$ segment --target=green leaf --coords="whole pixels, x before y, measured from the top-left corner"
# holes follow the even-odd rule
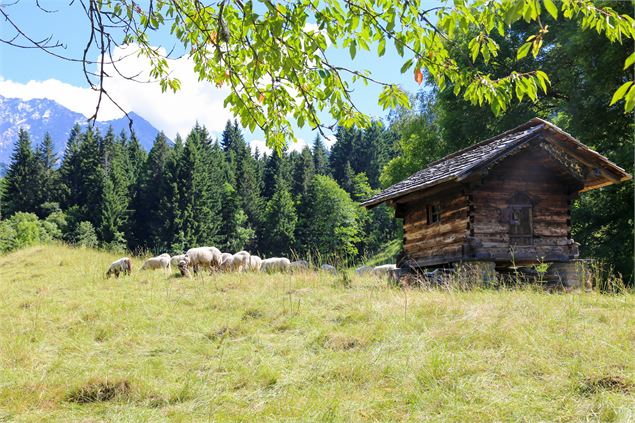
[[[524,44],[518,49],[517,56],[517,60],[519,60],[525,57],[529,52],[532,46],[532,44],[533,43],[529,42]]]
[[[544,80],[542,78],[537,75],[536,74],[536,79],[537,79],[544,93],[547,93],[547,87]]]
[[[354,59],[356,55],[356,43],[354,40],[349,46],[349,52],[352,60],[353,59]]]
[[[630,54],[625,61],[623,70],[624,69],[625,71],[628,67],[632,66],[635,61],[635,53]]]
[[[480,44],[477,38],[475,38],[470,41],[469,46],[471,54],[471,58],[472,62],[476,62],[475,61],[478,56],[480,45]]]
[[[557,20],[558,16],[558,9],[552,0],[543,0],[543,3],[545,7],[548,12],[554,19],[555,20]]]
[[[380,57],[384,55],[386,46],[386,42],[385,38],[382,38],[379,43],[378,50],[378,54]]]
[[[517,20],[522,16],[522,11],[524,3],[524,0],[515,0],[513,6],[506,11],[505,16],[505,22],[508,26]]]
[[[543,38],[538,38],[534,40],[532,44],[532,53],[535,59],[536,56],[537,57],[538,54],[543,42],[542,39]]]
[[[624,97],[628,90],[631,85],[633,85],[633,81],[628,81],[619,87],[617,91],[615,92],[609,105],[610,106],[611,106]]]
[[[550,85],[551,85],[550,79],[549,79],[547,74],[544,72],[540,70],[537,70],[536,73],[536,75],[540,78],[544,80]]]
[[[409,59],[403,64],[401,68],[401,72],[402,74],[406,72],[412,65],[413,59]]]
[[[635,107],[635,86],[631,86],[631,87],[628,91],[625,97],[625,113],[629,113],[632,112]]]

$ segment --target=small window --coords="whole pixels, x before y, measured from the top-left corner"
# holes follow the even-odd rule
[[[440,221],[440,214],[441,214],[439,205],[438,204],[435,204],[431,205],[427,205],[427,223],[428,225],[436,223]]]

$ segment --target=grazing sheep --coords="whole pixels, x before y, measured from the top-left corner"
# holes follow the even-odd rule
[[[254,271],[256,272],[260,271],[262,264],[262,260],[259,256],[251,255],[249,258],[249,265],[248,270]]]
[[[120,273],[122,272],[128,276],[132,271],[132,265],[131,261],[128,257],[124,257],[119,259],[112,263],[106,273],[106,277],[109,278],[113,273],[117,279]]]
[[[186,258],[185,254],[179,254],[181,255],[176,255],[171,257],[170,262],[171,266],[174,267],[178,267],[179,263]]]
[[[369,266],[361,266],[356,269],[356,274],[360,276],[366,275],[372,273],[373,269],[373,267]]]
[[[222,253],[221,256],[221,264],[227,259],[233,257],[233,254],[229,253]]]
[[[290,261],[286,258],[270,258],[262,260],[261,269],[262,272],[272,273],[277,271],[284,272],[288,271],[290,267]]]
[[[233,266],[233,270],[236,271],[241,272],[248,269],[250,264],[250,256],[248,252],[241,251],[241,252],[234,254],[232,258]]]
[[[229,257],[225,258],[220,265],[220,270],[224,272],[230,272],[234,270],[234,260],[233,255]]]
[[[372,271],[373,274],[380,277],[389,276],[392,270],[394,270],[397,268],[395,264],[387,264],[379,266],[375,266]]]
[[[333,275],[337,275],[337,271],[335,267],[331,265],[327,264],[323,264],[320,268],[321,271],[330,273]]]
[[[194,273],[198,273],[199,268],[202,266],[207,268],[211,271],[220,267],[221,261],[221,251],[214,247],[196,247],[188,250],[186,254],[193,268]]]
[[[147,270],[145,269],[154,270],[159,269],[170,270],[170,257],[168,254],[166,254],[150,258],[146,260],[140,270]]]
[[[188,261],[187,258],[182,259],[184,260],[179,261],[178,265],[177,265],[179,270],[181,274],[181,276],[190,278],[192,277],[190,272],[188,268],[189,263],[189,259]]]
[[[298,261],[291,262],[290,265],[290,270],[293,272],[304,272],[309,270],[309,265],[307,261],[303,260],[296,260]]]

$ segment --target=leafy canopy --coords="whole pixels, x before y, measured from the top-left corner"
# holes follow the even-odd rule
[[[357,109],[350,96],[351,86],[356,82],[380,84],[383,88],[377,100],[384,109],[409,105],[409,97],[396,84],[375,80],[369,70],[339,66],[328,59],[327,48],[347,49],[352,60],[361,51],[372,51],[383,57],[387,48],[394,48],[404,61],[399,66],[402,73],[413,72],[415,81],[421,83],[426,72],[442,91],[447,84],[452,86],[455,93],[475,104],[488,104],[496,115],[505,111],[514,99],[536,101],[539,91],[547,92],[550,83],[549,76],[539,69],[498,75],[480,72],[476,67],[461,66],[451,51],[457,36],[469,34],[468,51],[461,51],[473,61],[495,62],[500,47],[492,35],[509,36],[510,25],[522,20],[535,26],[535,33],[529,36],[517,51],[517,60],[524,60],[530,53],[535,58],[539,55],[544,41],[549,35],[549,26],[558,25],[560,20],[574,20],[580,23],[580,30],[595,30],[612,42],[628,42],[635,37],[634,18],[587,0],[454,0],[452,5],[433,7],[423,0],[289,0],[285,2],[228,0],[206,4],[204,0],[154,0],[144,9],[135,2],[120,0],[100,0],[89,4],[91,14],[102,18],[101,23],[115,23],[126,29],[123,43],[137,43],[152,63],[151,76],[160,80],[163,89],[179,90],[180,82],[171,76],[168,61],[152,43],[151,34],[163,26],[168,29],[194,61],[199,78],[230,89],[225,101],[244,126],[253,131],[258,127],[264,131],[269,146],[279,150],[293,137],[292,120],[300,127],[307,125],[320,130],[337,125],[367,127],[370,119]],[[635,83],[625,80],[624,84],[616,89],[610,104],[623,100],[626,112],[635,108]],[[624,64],[624,71],[634,64],[635,55],[630,55]],[[325,115],[333,119],[332,126],[324,123]]]

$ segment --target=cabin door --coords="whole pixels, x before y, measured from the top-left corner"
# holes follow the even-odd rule
[[[531,245],[533,242],[533,236],[532,215],[533,205],[530,198],[524,193],[520,192],[513,195],[509,202],[509,229],[510,245]]]

